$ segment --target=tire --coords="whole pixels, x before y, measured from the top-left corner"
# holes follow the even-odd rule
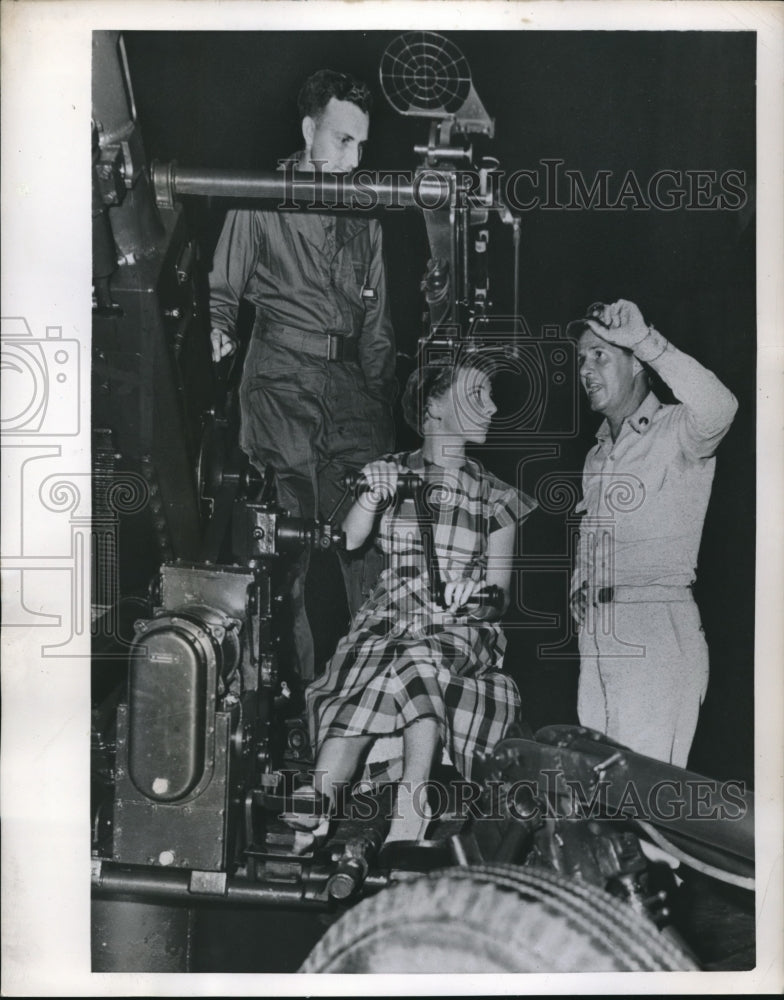
[[[360,902],[336,922],[316,946],[299,971],[303,973],[533,973],[694,970],[699,967],[659,932],[653,923],[601,889],[560,875],[510,866],[490,865],[445,870],[398,884]]]

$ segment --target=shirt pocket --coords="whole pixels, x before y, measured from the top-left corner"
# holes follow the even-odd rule
[[[365,261],[361,260],[351,259],[351,270],[353,274],[354,281],[358,288],[362,289],[365,283],[367,272],[367,265]]]

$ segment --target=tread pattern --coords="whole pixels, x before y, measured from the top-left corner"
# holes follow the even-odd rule
[[[654,924],[608,893],[587,884],[553,873],[502,865],[448,869],[400,883],[360,902],[331,927],[301,967],[302,973],[343,972],[545,972],[668,971],[697,969],[695,963],[657,930]]]

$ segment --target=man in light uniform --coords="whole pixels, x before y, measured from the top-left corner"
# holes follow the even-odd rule
[[[292,515],[309,518],[330,515],[344,492],[344,474],[394,449],[391,405],[395,394],[395,347],[387,297],[380,224],[375,219],[338,212],[241,209],[229,212],[214,254],[210,283],[213,361],[218,361],[235,351],[237,311],[243,297],[255,307],[255,321],[241,383],[241,446],[259,470],[274,469],[278,500]],[[296,170],[348,174],[357,167],[368,134],[371,97],[368,87],[347,74],[322,69],[305,82],[298,99],[305,149],[296,155]],[[308,553],[301,558],[292,589],[296,669],[303,682],[314,678],[313,638],[304,606]],[[371,548],[355,557],[340,555],[350,612],[355,613],[381,569],[381,556]]]
[[[708,649],[692,593],[701,534],[715,470],[715,450],[732,423],[738,404],[731,392],[710,372],[674,346],[645,322],[636,304],[621,299],[610,305],[593,305],[585,318],[569,325],[569,334],[578,339],[579,375],[591,409],[605,417],[584,466],[579,543],[571,590],[571,610],[579,626],[580,672],[578,694],[579,722],[643,754],[685,768],[708,682]],[[673,391],[677,405],[663,405],[650,389],[647,366]]]

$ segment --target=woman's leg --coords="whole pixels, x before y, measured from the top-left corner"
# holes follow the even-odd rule
[[[313,812],[291,814],[287,822],[296,830],[293,851],[297,855],[307,852],[327,837],[339,785],[350,782],[356,771],[361,757],[374,736],[370,735],[357,737],[339,737],[326,739],[319,752],[314,770],[314,792],[315,799]],[[304,797],[301,790],[299,796]]]
[[[327,738],[320,748],[314,770],[314,782],[316,791],[326,797],[333,806],[336,799],[336,786],[350,782],[356,773],[361,759],[368,747],[375,737],[370,734],[361,736]]]
[[[410,724],[403,732],[404,755],[403,772],[397,790],[396,804],[388,835],[385,842],[422,839],[430,819],[430,809],[422,786],[429,779],[439,742],[439,725],[436,719],[424,718]]]

